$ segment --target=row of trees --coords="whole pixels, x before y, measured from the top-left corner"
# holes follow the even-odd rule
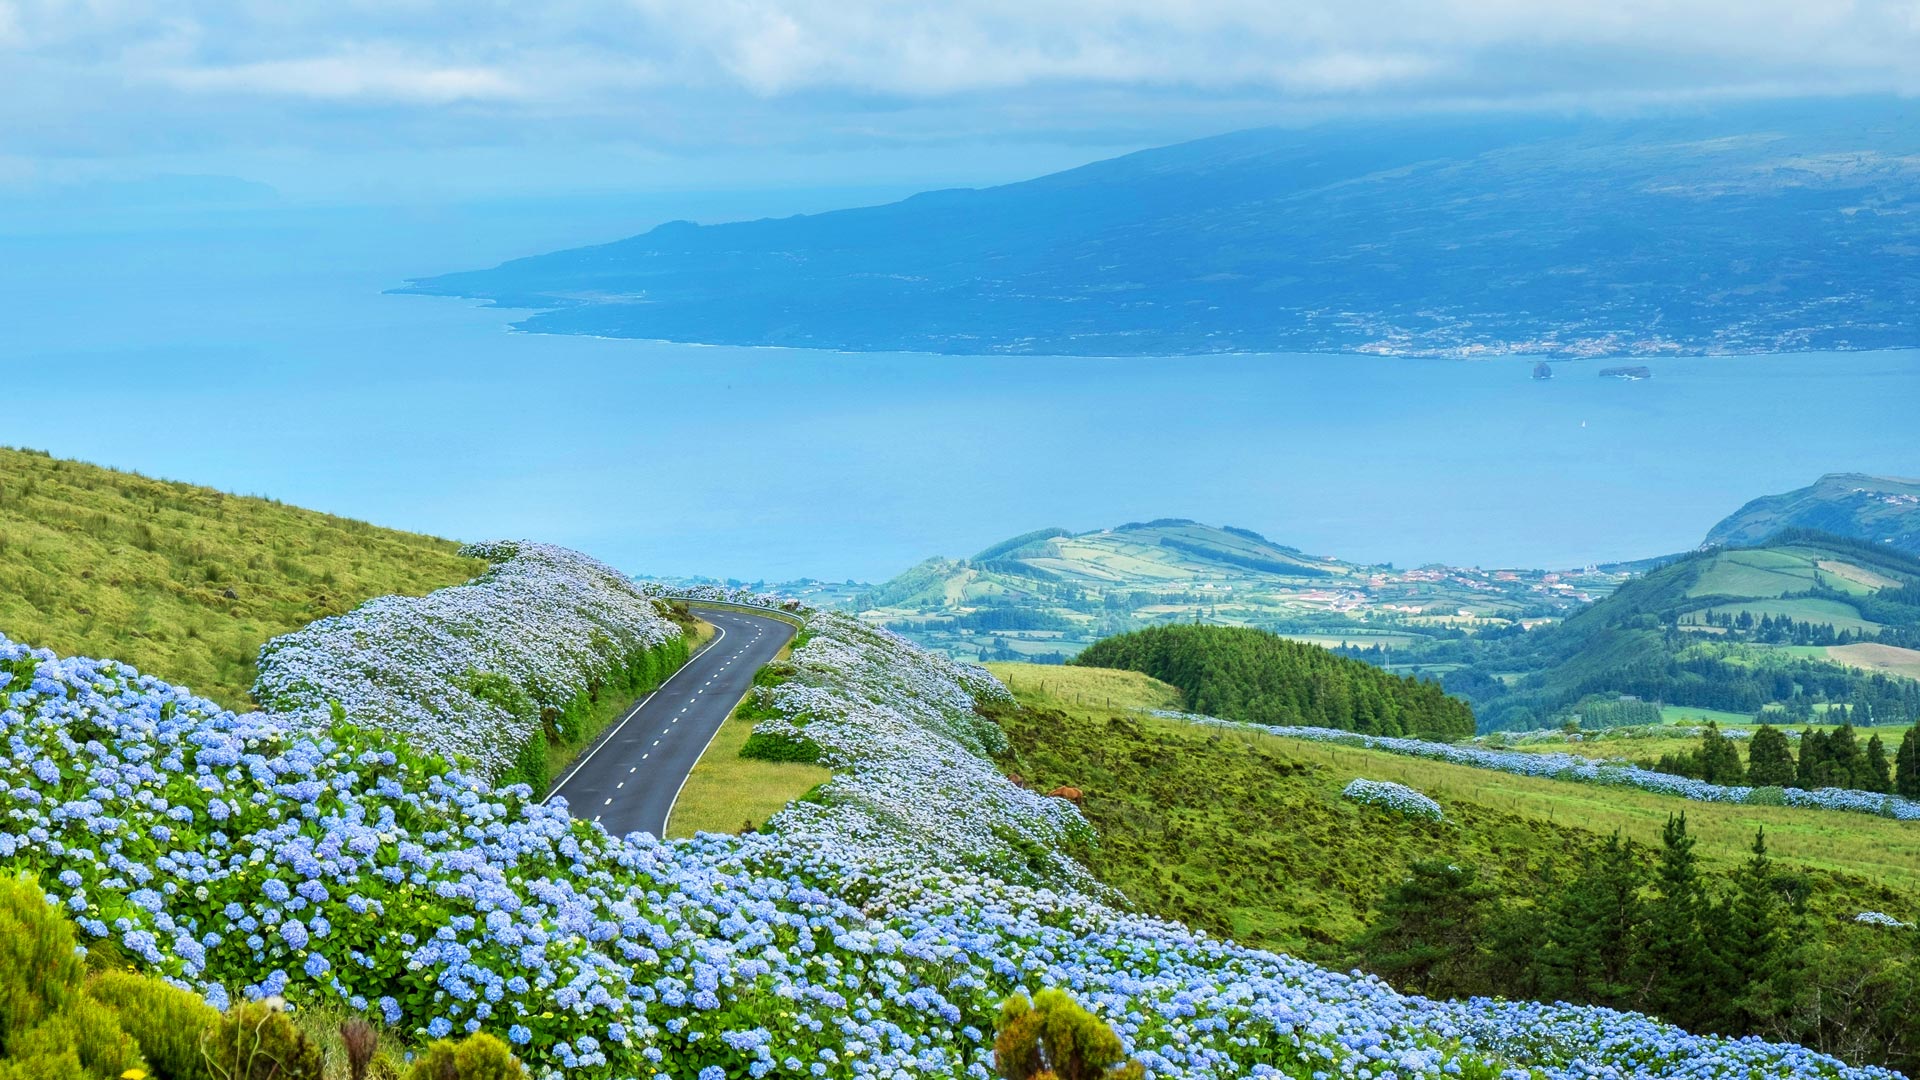
[[[1793,1041],[1843,1057],[1909,1068],[1920,1058],[1920,1029],[1905,1020],[1920,998],[1920,958],[1912,930],[1820,917],[1813,912],[1813,879],[1778,867],[1767,853],[1764,832],[1756,834],[1748,860],[1724,871],[1702,867],[1683,814],[1670,818],[1654,855],[1617,834],[1591,849],[1573,880],[1548,882],[1533,896],[1518,899],[1481,880],[1474,867],[1438,861],[1420,863],[1378,903],[1378,921],[1357,943],[1363,965],[1405,988],[1435,996],[1492,995],[1590,1004],[1648,1012],[1696,1031]]]
[[[1800,733],[1798,754],[1786,733],[1765,723],[1753,732],[1744,764],[1736,741],[1721,734],[1716,724],[1709,722],[1703,731],[1699,748],[1685,753],[1663,755],[1651,766],[1657,770],[1720,784],[1803,788],[1841,787],[1920,800],[1920,727],[1909,728],[1891,761],[1880,735],[1872,734],[1862,748],[1852,724],[1845,723],[1829,733],[1808,728]]]
[[[1178,687],[1192,710],[1242,722],[1282,725],[1312,725],[1369,734],[1453,739],[1473,735],[1474,719],[1470,707],[1429,681],[1400,677],[1315,645],[1292,641],[1259,629],[1169,624],[1102,639],[1080,654],[1074,664],[1140,671]]]
[[[1764,613],[1757,618],[1749,611],[1742,610],[1736,613],[1707,610],[1700,615],[1702,625],[1718,627],[1725,631],[1728,639],[1762,643],[1804,646],[1834,646],[1874,640],[1876,635],[1857,633],[1850,629],[1836,630],[1832,624],[1797,620],[1785,615],[1777,617]]]

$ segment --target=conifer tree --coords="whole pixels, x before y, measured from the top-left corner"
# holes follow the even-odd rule
[[[1755,786],[1769,786],[1786,787],[1794,785],[1796,778],[1796,765],[1791,746],[1785,734],[1770,725],[1763,724],[1753,733],[1749,748],[1748,782]]]
[[[1539,950],[1539,983],[1543,997],[1622,1007],[1632,1003],[1634,958],[1645,919],[1645,904],[1640,895],[1647,875],[1637,846],[1615,831],[1606,842],[1590,853],[1582,873],[1561,895],[1549,921],[1547,940]]]
[[[1828,737],[1825,733],[1806,728],[1801,732],[1800,751],[1796,772],[1796,786],[1809,791],[1820,786],[1819,778],[1827,762]]]
[[[1685,813],[1670,816],[1663,830],[1662,849],[1653,878],[1654,893],[1649,908],[1638,974],[1646,1008],[1683,1026],[1695,1026],[1712,1007],[1715,960],[1704,936],[1708,904],[1692,837],[1688,834]]]
[[[1699,777],[1710,783],[1728,785],[1742,784],[1746,779],[1746,770],[1741,764],[1738,752],[1732,741],[1722,736],[1715,722],[1709,720],[1702,735],[1702,745],[1699,751]]]
[[[1412,864],[1408,878],[1388,891],[1378,903],[1378,920],[1357,943],[1368,967],[1404,990],[1437,997],[1467,996],[1482,991],[1477,974],[1477,950],[1487,902],[1501,893],[1478,880],[1477,869],[1441,860],[1422,860]]]
[[[1896,755],[1895,782],[1895,792],[1907,799],[1920,799],[1920,725],[1906,731]]]
[[[1734,873],[1733,892],[1724,903],[1722,917],[1715,922],[1722,935],[1715,944],[1726,983],[1716,1027],[1725,1033],[1738,1034],[1758,1031],[1780,1013],[1790,992],[1786,916],[1779,882],[1767,851],[1763,828],[1756,832],[1751,857]]]
[[[1853,786],[1859,790],[1880,793],[1890,792],[1892,787],[1889,764],[1884,745],[1878,734],[1874,734],[1869,739],[1866,751],[1855,774]]]
[[[1844,723],[1828,735],[1826,745],[1826,760],[1814,776],[1817,786],[1852,787],[1864,764],[1852,724]]]

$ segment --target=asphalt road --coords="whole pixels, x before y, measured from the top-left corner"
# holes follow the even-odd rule
[[[675,799],[698,759],[749,687],[758,669],[771,660],[796,632],[792,624],[739,611],[702,608],[698,613],[720,631],[710,643],[656,690],[617,721],[548,795],[564,798],[573,817],[599,821],[613,836],[641,830],[662,837]]]

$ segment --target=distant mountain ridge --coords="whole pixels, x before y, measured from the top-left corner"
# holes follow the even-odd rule
[[[1889,546],[1912,555],[1920,555],[1920,480],[1873,476],[1859,473],[1829,473],[1806,487],[1753,500],[1714,526],[1703,543],[1708,546],[1759,544],[1783,529],[1807,529]]]
[[[1441,117],[1245,131],[1145,151],[998,188],[932,191],[890,205],[712,226],[673,221],[638,237],[414,281],[400,291],[473,297],[540,312],[517,324],[527,330],[724,344],[972,354],[1170,355],[1249,351],[1357,352],[1431,356],[1728,353],[1920,346],[1920,113],[1899,99],[1831,99],[1637,120]]]
[[[1556,618],[1613,589],[1626,575],[1431,567],[1403,570],[1311,555],[1245,528],[1207,525],[1186,518],[1163,518],[1080,533],[1058,528],[1035,529],[987,547],[970,559],[930,558],[848,600],[844,606],[933,648],[971,659],[1066,659],[1097,638],[1172,621],[1262,627],[1323,644],[1392,649],[1418,639],[1459,637],[1467,627]]]

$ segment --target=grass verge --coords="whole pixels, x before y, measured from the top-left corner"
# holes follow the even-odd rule
[[[743,757],[742,752],[763,715],[755,708],[752,691],[738,703],[691,772],[670,813],[666,838],[688,838],[700,832],[736,833],[760,827],[767,818],[832,778],[830,770],[814,764]],[[790,642],[756,678],[758,684],[767,671],[791,655]]]

